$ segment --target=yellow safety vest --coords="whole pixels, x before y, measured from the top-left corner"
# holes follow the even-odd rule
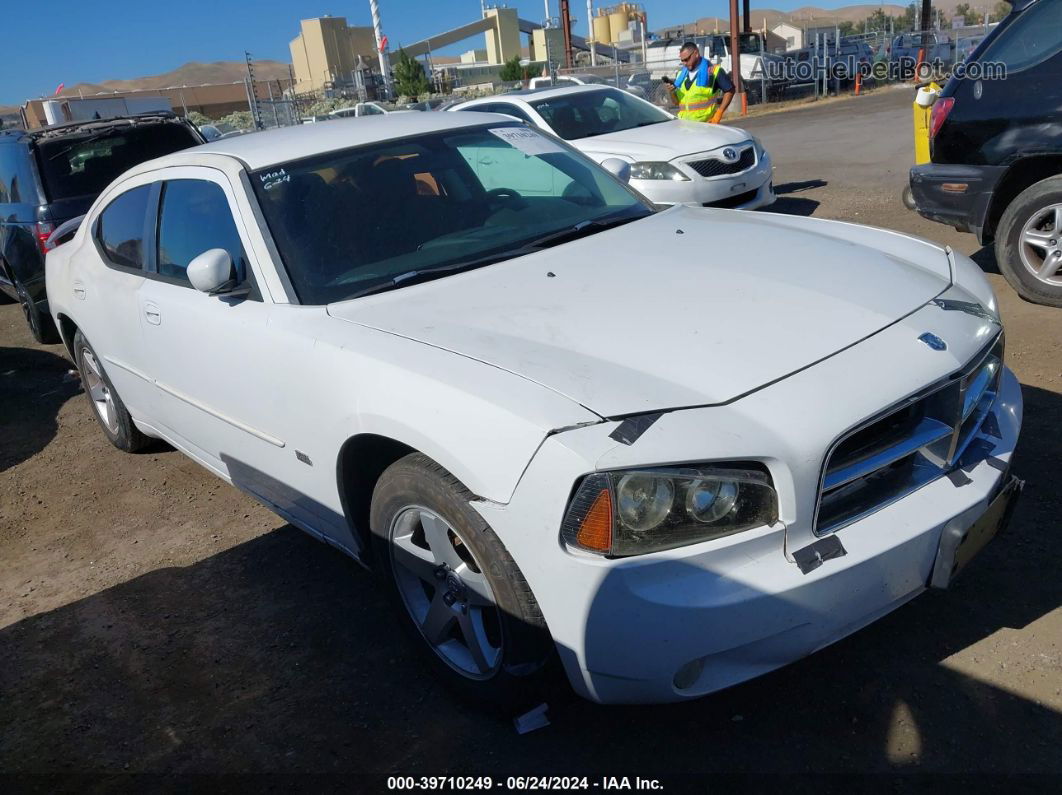
[[[698,84],[702,65],[698,65],[697,72],[693,73],[684,68],[680,72],[675,81],[676,97],[679,103],[678,118],[687,120],[702,122],[709,122],[714,116],[721,102],[723,93],[716,85],[716,78],[721,70],[721,66],[705,67],[711,70],[711,78],[707,85],[703,86]],[[693,78],[690,88],[686,89],[684,85],[686,74]],[[702,64],[708,64],[702,57]]]

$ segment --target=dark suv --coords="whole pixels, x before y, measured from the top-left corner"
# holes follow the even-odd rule
[[[1062,3],[1057,0],[1012,0],[1013,9],[967,59],[966,66],[982,69],[983,75],[952,76],[932,108],[930,128],[932,162],[911,169],[910,184],[917,211],[925,217],[976,234],[982,244],[994,243],[999,269],[1023,299],[1062,307]],[[1006,72],[1005,80],[988,72],[1003,67]]]
[[[44,257],[49,236],[63,222],[84,214],[101,191],[124,171],[144,161],[205,142],[195,126],[171,113],[155,113],[142,115],[59,125],[30,131],[0,130],[0,301],[5,295],[21,303],[35,340],[44,343],[59,343],[59,337],[48,311],[45,289]]]

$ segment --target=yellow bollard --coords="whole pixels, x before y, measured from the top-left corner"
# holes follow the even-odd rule
[[[941,88],[937,83],[933,82],[918,89],[913,107],[913,117],[915,164],[920,165],[930,162],[930,143],[929,134],[932,106],[940,94]]]

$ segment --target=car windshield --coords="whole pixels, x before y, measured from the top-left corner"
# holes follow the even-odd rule
[[[50,201],[98,194],[118,176],[139,163],[199,144],[199,140],[184,123],[163,122],[159,123],[113,128],[76,135],[42,139],[37,146],[37,154],[43,185]]]
[[[739,51],[743,54],[758,54],[762,52],[762,41],[759,34],[743,33],[739,35]]]
[[[512,258],[564,240],[567,234],[584,234],[649,215],[653,210],[641,197],[603,169],[556,140],[522,125],[497,124],[429,134],[337,151],[297,161],[278,164],[252,173],[252,181],[270,231],[301,303],[326,304]]]
[[[531,102],[531,106],[540,114],[555,133],[566,140],[575,140],[669,121],[672,117],[654,106],[624,91],[612,88],[558,95],[549,98]]]

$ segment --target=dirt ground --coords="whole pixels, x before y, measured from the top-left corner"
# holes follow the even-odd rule
[[[122,454],[104,441],[61,348],[33,345],[17,306],[0,306],[0,772],[115,775],[119,786],[128,774],[292,774],[286,782],[314,782],[306,774],[335,774],[348,784],[383,790],[386,775],[437,775],[799,773],[958,773],[991,776],[1062,773],[1062,585],[1059,554],[1062,403],[1062,312],[1020,301],[995,271],[994,257],[972,238],[909,214],[898,201],[911,156],[908,92],[880,92],[866,97],[747,120],[773,154],[780,200],[774,210],[882,225],[940,240],[976,257],[997,289],[1008,331],[1008,362],[1023,383],[1027,414],[1016,470],[1028,483],[1009,533],[991,543],[950,592],[926,594],[860,633],[781,671],[696,702],[667,707],[601,708],[569,697],[551,705],[551,727],[520,737],[506,718],[485,716],[450,696],[408,652],[372,576],[163,445],[140,455]]]

